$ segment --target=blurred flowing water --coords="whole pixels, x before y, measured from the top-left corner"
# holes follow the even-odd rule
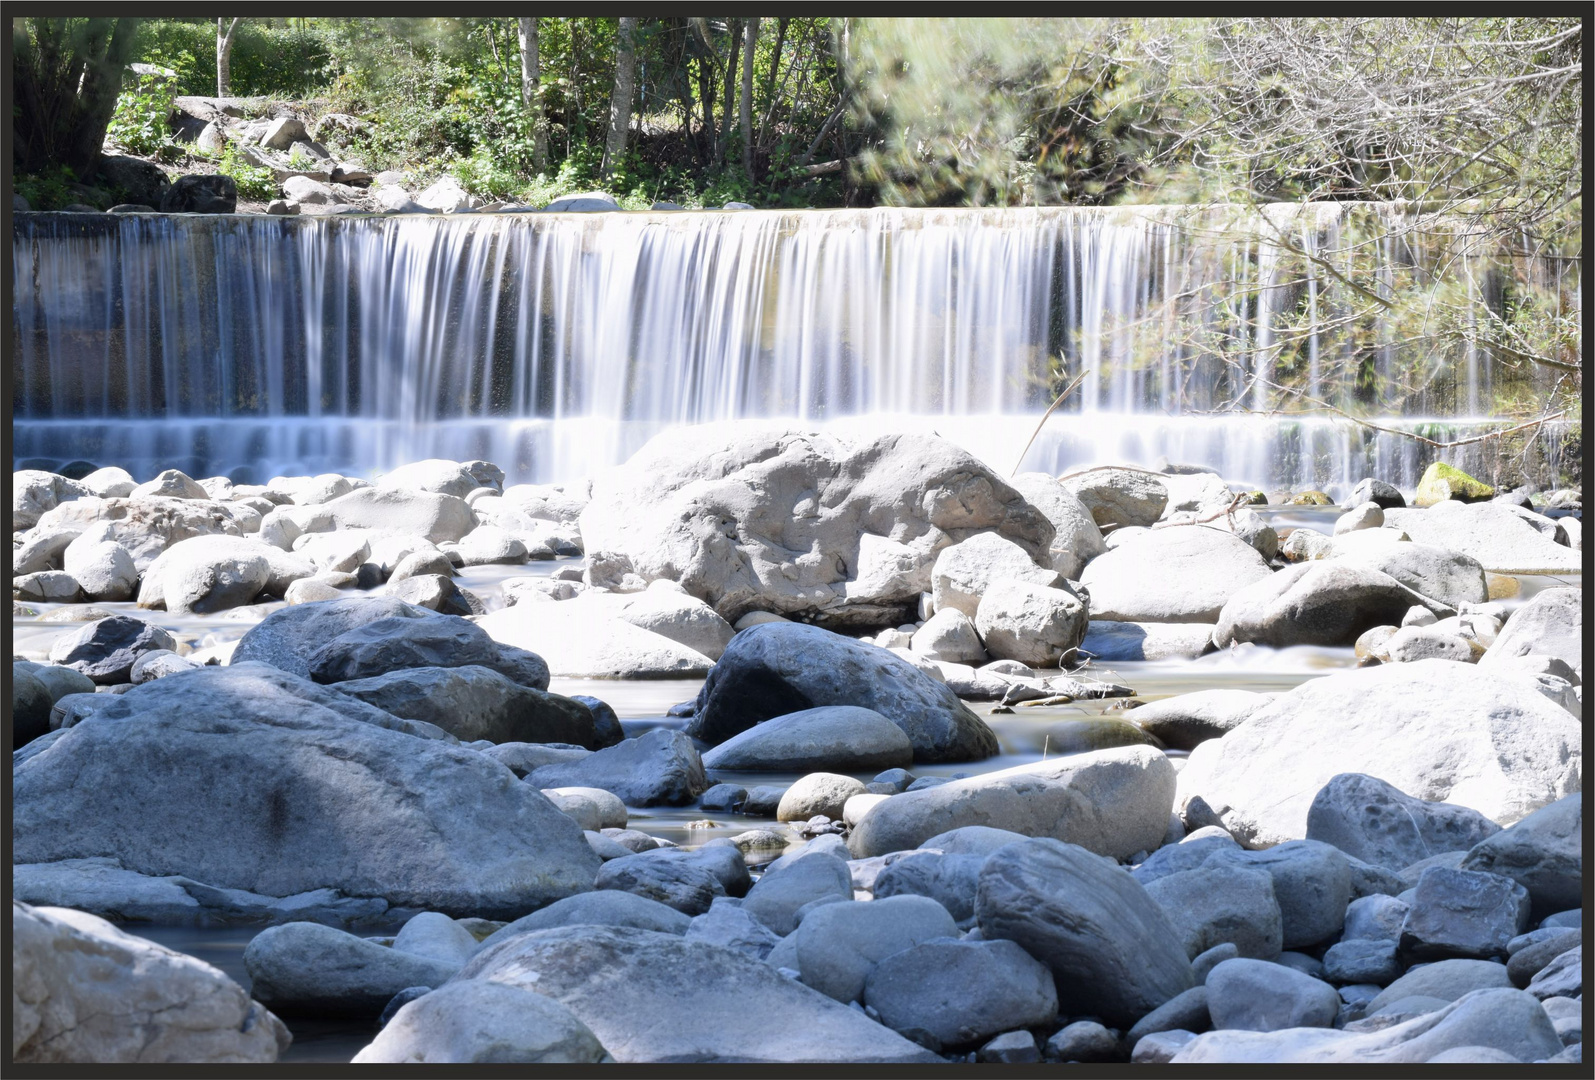
[[[495,460],[517,480],[567,481],[620,461],[667,426],[760,416],[849,431],[936,430],[1004,473],[1013,468],[1039,416],[1068,377],[1085,381],[1023,459],[1025,468],[1056,471],[1103,461],[1204,463],[1236,483],[1342,491],[1369,473],[1410,489],[1435,451],[1328,413],[1288,413],[1269,381],[1285,380],[1312,398],[1444,441],[1485,427],[1498,381],[1539,377],[1506,370],[1469,345],[1443,348],[1412,393],[1396,326],[1339,309],[1317,258],[1367,234],[1381,282],[1401,274],[1450,275],[1482,311],[1499,309],[1520,278],[1567,306],[1579,304],[1576,259],[1459,259],[1440,267],[1412,240],[1379,242],[1403,211],[1385,204],[1277,204],[1254,216],[1219,207],[912,209],[281,218],[259,216],[18,214],[15,219],[14,461],[118,463],[141,476],[162,467],[254,477],[333,470],[365,475],[428,456]],[[1309,331],[1285,373],[1270,346],[1293,323]],[[1565,433],[1553,424],[1534,436],[1536,454],[1555,463]],[[1485,448],[1462,447],[1448,457],[1467,468]],[[1228,360],[1202,343],[1227,340]]]

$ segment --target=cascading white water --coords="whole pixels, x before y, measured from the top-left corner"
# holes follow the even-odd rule
[[[664,426],[748,417],[790,417],[816,427],[935,430],[1008,472],[1055,391],[1077,372],[1084,384],[1026,454],[1024,468],[1058,470],[1103,460],[1199,462],[1255,485],[1340,489],[1371,473],[1410,487],[1434,451],[1327,414],[1282,414],[1271,344],[1283,313],[1303,307],[1311,326],[1302,392],[1349,410],[1387,412],[1389,403],[1360,401],[1344,370],[1347,346],[1310,260],[1305,286],[1281,282],[1281,247],[1231,229],[1233,213],[1145,206],[1137,209],[898,210],[280,219],[247,216],[17,215],[15,229],[14,460],[85,458],[146,471],[174,465],[194,473],[375,472],[418,457],[488,458],[525,480],[568,480],[622,459]],[[1495,373],[1471,347],[1453,372],[1406,401],[1391,426],[1429,425],[1439,437],[1478,425]],[[1339,204],[1270,207],[1265,216],[1303,251],[1333,250],[1351,212]],[[1246,339],[1241,365],[1205,353],[1192,325]],[[1214,300],[1227,284],[1243,300],[1231,326]],[[1469,285],[1487,303],[1486,268],[1466,266]],[[1387,245],[1381,256],[1392,272],[1413,256]],[[1388,343],[1376,361],[1387,377],[1399,357]]]

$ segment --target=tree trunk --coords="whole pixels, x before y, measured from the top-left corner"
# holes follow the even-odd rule
[[[735,96],[738,82],[738,67],[743,20],[733,18],[730,22],[731,33],[726,74],[723,90],[724,97],[720,132],[716,144],[714,166],[719,169],[724,163],[736,110]]]
[[[716,139],[713,104],[715,71],[714,54],[704,19],[694,18],[689,20],[705,52],[698,59],[699,96],[702,102],[703,125],[700,130],[700,161],[706,168],[712,164]]]
[[[636,19],[632,17],[621,17],[617,32],[615,78],[610,107],[609,129],[600,174],[607,179],[619,165],[625,151],[634,89],[635,55],[633,40]]]
[[[518,18],[521,68],[521,89],[523,103],[531,114],[533,134],[532,165],[540,174],[547,167],[547,126],[544,114],[540,82],[540,61],[538,31],[538,20],[534,18]]]
[[[789,18],[783,17],[778,19],[770,66],[766,81],[764,95],[767,105],[766,112],[761,120],[757,143],[760,149],[766,149],[766,136],[775,105],[777,82]]]
[[[106,132],[121,88],[124,68],[131,58],[134,38],[142,18],[76,20],[31,18],[13,20],[13,156],[19,172],[29,173],[66,165],[78,179],[87,179],[99,159]]]
[[[744,174],[751,185],[753,178],[752,101],[755,52],[760,20],[757,16],[747,19],[747,27],[744,38],[742,82],[740,98],[740,132],[742,144],[742,162]]]
[[[225,19],[217,18],[217,93],[219,97],[226,97],[231,95],[230,74],[230,54],[234,33],[241,19],[235,18],[224,28]]]

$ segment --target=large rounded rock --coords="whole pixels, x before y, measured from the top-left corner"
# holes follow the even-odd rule
[[[832,773],[816,772],[802,777],[784,791],[775,813],[778,820],[804,822],[815,816],[823,816],[833,819],[842,819],[845,803],[854,796],[864,794],[866,790],[863,783],[851,777]]]
[[[916,761],[929,762],[978,760],[994,755],[999,748],[993,732],[947,688],[885,649],[805,624],[783,622],[762,624],[740,632],[704,682],[687,734],[716,744],[771,718],[820,706],[849,705],[872,709],[900,727],[913,744]]]
[[[374,1040],[353,1057],[353,1063],[415,1063],[591,1063],[612,1061],[594,1034],[557,1001],[534,992],[489,981],[469,980],[445,985],[401,1007]]]
[[[179,470],[169,469],[161,472],[153,479],[134,488],[131,494],[132,498],[166,497],[201,500],[208,500],[211,496],[198,483]]]
[[[1158,520],[1168,503],[1168,490],[1162,477],[1145,470],[1107,467],[1091,469],[1060,478],[1061,485],[1076,496],[1086,508],[1099,528],[1148,527]]]
[[[164,629],[130,616],[116,615],[94,621],[56,639],[50,650],[50,662],[68,667],[88,677],[98,684],[109,685],[128,682],[133,664],[144,653],[157,650],[176,650],[176,641]]]
[[[1282,948],[1282,916],[1269,873],[1236,865],[1208,866],[1170,874],[1145,883],[1146,892],[1159,904],[1178,934],[1188,956],[1193,959],[1209,949],[1227,942],[1235,947],[1238,955],[1268,961],[1278,958]]]
[[[1194,985],[1194,974],[1180,939],[1159,907],[1127,871],[1080,847],[1048,839],[1036,839],[1010,845],[991,855],[981,873],[976,905],[977,920],[984,939],[1011,939],[1052,970],[1063,1014],[1099,1016],[1106,1022],[1122,1028]]]
[[[1038,565],[1026,549],[996,533],[979,533],[959,543],[943,549],[937,556],[931,572],[931,593],[936,610],[952,608],[971,618],[975,616],[982,597],[994,580],[1005,579],[1048,587],[1059,583],[1058,572]]]
[[[34,528],[46,514],[61,504],[80,499],[92,493],[85,485],[61,475],[40,470],[23,470],[13,473],[13,506],[11,519],[13,531]]]
[[[589,888],[599,864],[577,825],[505,767],[479,752],[404,733],[414,726],[351,698],[263,665],[235,665],[174,675],[135,688],[55,738],[51,747],[14,770],[14,861],[32,863],[106,856],[143,875],[183,875],[214,886],[283,897],[324,887],[458,916],[516,917],[542,904]]]
[[[967,1045],[1003,1031],[1051,1024],[1057,1016],[1058,1002],[1052,972],[1011,941],[965,941],[944,940],[921,943],[888,956],[874,966],[863,987],[863,1001],[879,1015],[883,1024],[922,1042],[926,1034],[943,1046]]]
[[[197,959],[125,933],[99,917],[64,908],[34,907],[12,902],[11,1055],[14,1064],[75,1063],[102,1068],[113,1063],[153,1064],[272,1062],[292,1043],[287,1028],[223,972]]]
[[[715,660],[719,659],[732,639],[734,631],[731,625],[702,600],[688,594],[672,580],[658,579],[641,593],[624,599],[616,612],[616,617],[632,625],[659,635]]]
[[[1040,761],[896,795],[875,807],[855,828],[848,844],[855,857],[862,858],[919,848],[935,835],[965,826],[988,826],[1034,837],[1048,837],[1119,859],[1159,846],[1167,829],[1176,783],[1175,773],[1164,753],[1147,746],[1129,746]]]
[[[922,850],[909,853],[887,865],[875,878],[871,890],[876,900],[898,895],[925,895],[941,904],[961,926],[969,925],[974,915],[974,904],[980,869],[984,862],[984,855],[950,853],[939,850]]]
[[[1531,813],[1508,828],[1485,838],[1468,852],[1459,865],[1460,869],[1483,871],[1510,878],[1528,889],[1536,918],[1580,906],[1582,874],[1582,793],[1575,793]]]
[[[560,1002],[595,1034],[617,1061],[736,1061],[935,1062],[938,1058],[858,1012],[782,975],[769,965],[727,948],[636,928],[576,926],[516,936],[483,951],[456,977],[499,983],[539,993]]]
[[[1523,516],[1526,512],[1498,501],[1467,504],[1449,500],[1425,509],[1403,509],[1386,511],[1386,524],[1406,532],[1414,542],[1458,552],[1480,563],[1486,571],[1505,574],[1578,573],[1582,568],[1580,552],[1554,542]]]
[[[1024,548],[1033,558],[1047,558],[1055,531],[1044,515],[984,465],[950,443],[935,437],[897,434],[859,441],[802,432],[764,421],[675,428],[655,437],[625,464],[597,476],[579,525],[595,578],[633,571],[646,580],[673,579],[732,623],[754,610],[815,619],[833,625],[878,626],[903,622],[930,584],[930,567],[941,548],[991,529]]]
[[[1484,568],[1468,555],[1427,544],[1407,542],[1377,542],[1387,530],[1380,529],[1372,535],[1379,538],[1368,542],[1350,543],[1343,538],[1336,541],[1336,561],[1383,573],[1425,597],[1454,609],[1463,603],[1482,603],[1489,597]]]
[[[1253,583],[1232,595],[1219,614],[1213,640],[1221,648],[1243,641],[1278,647],[1301,645],[1345,646],[1353,644],[1360,634],[1377,625],[1398,625],[1416,598],[1400,582],[1378,571],[1335,560],[1320,560],[1291,566]]]
[[[1085,636],[1089,620],[1087,605],[1072,589],[1047,587],[1031,582],[999,577],[988,585],[976,611],[975,623],[988,652],[994,657],[1015,661],[1039,668],[1057,667],[1078,648]]]
[[[932,899],[918,896],[906,896],[866,901],[845,901],[812,909],[793,933],[801,982],[844,1004],[862,997],[869,974],[881,960],[926,941],[957,936],[958,931],[949,913]]]
[[[1397,871],[1447,851],[1466,851],[1500,830],[1500,826],[1469,807],[1412,798],[1383,780],[1362,774],[1348,773],[1335,776],[1315,795],[1307,816],[1307,838],[1323,841],[1358,859]]]
[[[1431,866],[1422,873],[1410,899],[1410,907],[1402,925],[1399,943],[1403,956],[1417,962],[1453,958],[1506,960],[1508,943],[1526,929],[1530,914],[1530,900],[1526,889],[1515,881],[1490,873]]]
[[[397,616],[421,619],[429,612],[396,599],[381,597],[350,597],[344,599],[303,604],[276,611],[243,635],[233,654],[232,663],[263,662],[303,678],[310,678],[310,658],[325,645],[349,630],[382,619]],[[546,689],[546,680],[540,689]]]
[[[54,702],[47,686],[23,665],[13,663],[10,693],[12,722],[13,726],[12,749],[17,749],[42,736],[49,730],[49,721]]]
[[[864,772],[909,766],[913,759],[913,745],[899,727],[873,710],[850,706],[827,706],[774,717],[734,736],[703,755],[704,768],[747,771],[811,772],[832,771]]]
[[[1231,533],[1198,525],[1185,525],[1151,530],[1126,541],[1087,564],[1080,580],[1089,592],[1092,619],[1134,622],[1216,622],[1227,601],[1243,589],[1270,576],[1268,564],[1255,549]]]
[[[367,679],[410,668],[480,666],[491,668],[521,684],[540,689],[547,686],[548,673],[540,657],[515,648],[502,646],[476,625],[464,618],[411,608],[419,617],[406,612],[357,625],[324,643],[309,656],[309,675],[316,682],[329,683]]]
[[[1220,823],[1248,846],[1263,847],[1306,835],[1308,813],[1315,795],[1337,774],[1354,771],[1379,778],[1415,798],[1470,807],[1497,823],[1510,823],[1578,788],[1581,777],[1581,727],[1576,719],[1527,684],[1441,659],[1357,670],[1315,679],[1277,697],[1227,736],[1198,745],[1179,777],[1179,803],[1189,824]]]
[[[40,518],[40,525],[53,528],[75,527],[86,531],[90,525],[104,523],[108,530],[99,538],[116,542],[127,550],[140,574],[145,573],[158,555],[168,547],[194,537],[219,535],[242,536],[243,529],[223,505],[215,502],[161,497],[143,498],[83,498],[63,503]]]
[[[113,540],[106,538],[112,530],[102,523],[90,527],[66,546],[62,553],[62,566],[79,584],[85,595],[91,600],[117,602],[132,599],[138,590],[139,580],[137,567],[127,550]]]
[[[385,487],[373,487],[353,491],[329,501],[319,508],[334,527],[342,529],[352,528],[418,534],[434,544],[446,541],[460,541],[476,524],[470,508],[463,499],[452,495]]]
[[[458,462],[441,459],[429,459],[400,466],[382,475],[377,481],[378,487],[447,495],[463,498],[480,485],[467,469]]]
[[[1543,590],[1512,613],[1505,626],[1479,663],[1485,670],[1508,666],[1518,657],[1534,655],[1557,657],[1581,674],[1583,660],[1582,597],[1580,590],[1572,588],[1556,588]]]
[[[242,955],[256,999],[282,1013],[376,1017],[396,994],[410,986],[438,986],[450,978],[462,965],[389,947],[316,922],[293,922],[266,929],[252,939]]]
[[[625,926],[678,935],[686,932],[692,920],[681,912],[658,901],[627,891],[609,889],[582,893],[567,897],[507,924],[482,940],[480,949],[484,950],[520,934],[561,927],[586,925]]]
[[[636,738],[628,738],[575,761],[549,764],[529,772],[525,781],[539,788],[592,787],[615,793],[627,806],[685,805],[709,788],[700,757],[688,736],[666,728],[656,728]]]
[[[958,608],[948,607],[939,609],[912,634],[909,647],[915,653],[932,661],[980,665],[986,662],[989,657],[971,618]]]
[[[1054,536],[1050,549],[1051,567],[1066,579],[1077,579],[1085,564],[1106,550],[1102,535],[1089,509],[1078,497],[1055,478],[1045,473],[1022,473],[1012,477],[1011,484],[1029,502],[1044,514],[1054,527]]]
[[[595,750],[613,742],[602,738],[590,710],[580,702],[519,684],[500,673],[476,664],[459,667],[416,667],[398,670],[382,675],[333,683],[333,688],[394,715],[434,724],[465,742],[484,740],[495,743],[564,743]]]
[[[744,909],[777,934],[786,936],[797,926],[796,913],[805,906],[817,900],[851,900],[854,892],[848,864],[841,858],[818,851],[805,851],[788,863],[774,863],[750,890],[744,903]]]
[[[174,543],[157,557],[145,571],[139,594],[139,606],[146,608],[163,607],[174,614],[210,613],[250,603],[263,593],[281,597],[293,581],[313,576],[317,570],[312,563],[257,540],[227,536],[205,536]]]
[[[1210,972],[1205,983],[1208,993],[1208,1007],[1215,1028],[1255,1031],[1274,1031],[1287,1028],[1326,1028],[1332,1025],[1341,1004],[1339,994],[1327,983],[1282,965],[1254,959],[1238,958],[1220,962]]]

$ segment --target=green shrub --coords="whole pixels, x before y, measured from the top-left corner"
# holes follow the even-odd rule
[[[239,97],[264,95],[297,98],[316,94],[328,79],[326,30],[318,21],[302,27],[284,19],[262,20],[245,18],[239,23],[233,38],[230,62],[231,93]],[[140,62],[160,64],[178,72],[178,94],[214,97],[216,90],[216,20],[152,19],[141,25],[134,53]]]
[[[78,180],[70,168],[61,165],[55,171],[28,175],[19,175],[14,178],[14,191],[28,201],[30,207],[37,211],[55,210],[68,204],[81,201],[80,197],[70,187]]]
[[[276,198],[279,190],[272,169],[252,165],[243,158],[235,144],[228,142],[217,159],[218,172],[229,176],[234,180],[239,198],[251,201],[264,202]]]
[[[132,153],[147,156],[156,155],[166,148],[174,147],[169,120],[175,95],[173,82],[165,77],[153,75],[140,75],[132,87],[124,89],[118,98],[107,133],[108,137]]]

